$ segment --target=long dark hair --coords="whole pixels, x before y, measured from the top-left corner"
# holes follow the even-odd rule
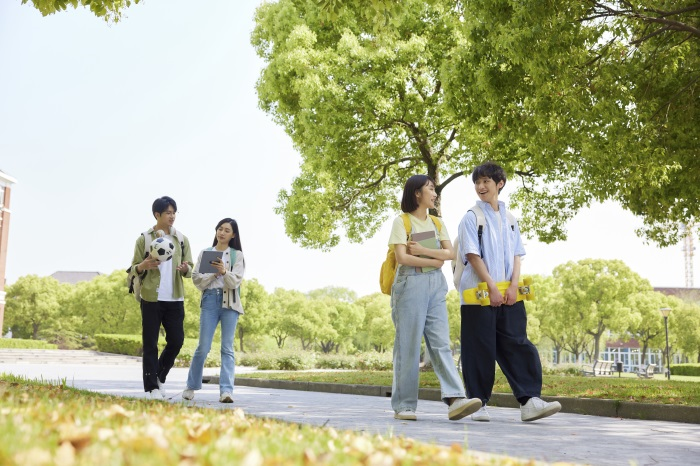
[[[433,178],[427,175],[412,175],[406,182],[401,203],[401,210],[406,213],[415,211],[418,207],[418,202],[416,199],[416,192],[421,190],[426,185],[429,183],[435,184]]]
[[[237,223],[234,219],[230,218],[224,218],[218,222],[215,231],[217,231],[220,226],[225,223],[230,223],[234,236],[229,242],[229,247],[233,248],[237,250],[242,251],[239,231]],[[215,234],[213,245],[214,247],[219,243]]]

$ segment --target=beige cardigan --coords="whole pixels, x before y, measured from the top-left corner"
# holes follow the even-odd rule
[[[242,251],[236,250],[236,260],[232,269],[230,265],[230,253],[228,249],[224,253],[223,258],[226,271],[224,279],[223,307],[231,309],[243,314],[244,312],[240,299],[239,287],[243,279],[245,268],[245,263]],[[212,283],[216,280],[218,274],[212,273],[199,273],[200,264],[202,256],[204,250],[199,253],[196,265],[192,274],[192,279],[195,286],[202,291],[211,288]],[[208,248],[205,250],[212,250],[215,248]]]

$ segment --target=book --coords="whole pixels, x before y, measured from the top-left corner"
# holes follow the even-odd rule
[[[426,232],[414,233],[411,236],[412,241],[416,242],[427,248],[432,249],[441,249],[440,244],[436,236],[435,230],[431,230]],[[423,273],[431,271],[436,269],[436,267],[428,266],[424,267],[421,267]],[[430,256],[418,256],[421,257],[427,258]]]
[[[218,269],[213,266],[212,263],[219,259],[223,260],[223,251],[209,250],[203,251],[201,261],[199,265],[199,273],[218,273]]]

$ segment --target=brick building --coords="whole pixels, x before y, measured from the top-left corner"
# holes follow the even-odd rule
[[[0,172],[0,333],[2,329],[4,318],[5,296],[6,266],[10,221],[10,199],[11,185],[17,183],[15,179],[1,171]]]

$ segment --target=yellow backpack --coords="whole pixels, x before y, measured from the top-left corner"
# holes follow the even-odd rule
[[[385,260],[382,264],[381,267],[379,280],[382,293],[389,295],[391,294],[391,289],[395,278],[396,270],[398,265],[396,259],[393,245],[390,245]],[[408,241],[412,229],[408,213],[401,214]],[[436,227],[439,235],[441,231],[442,224],[438,217],[431,215],[429,215]]]

